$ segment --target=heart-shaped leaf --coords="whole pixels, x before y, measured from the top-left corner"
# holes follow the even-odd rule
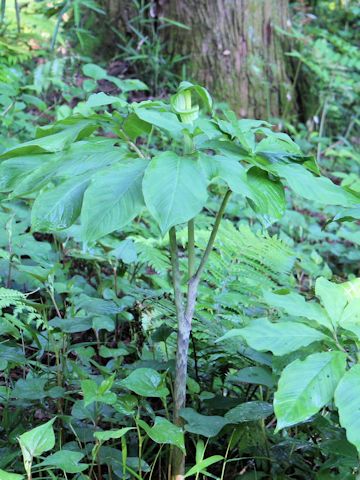
[[[239,405],[230,410],[225,414],[225,418],[232,423],[239,423],[255,421],[262,420],[270,416],[273,412],[273,406],[267,402],[259,401],[249,401],[251,402],[246,402]]]
[[[36,465],[36,467],[40,467],[47,466],[54,468],[59,469],[67,473],[79,473],[87,469],[89,465],[79,463],[84,456],[84,454],[80,452],[71,451],[67,450],[61,450],[45,458],[41,463]]]
[[[148,397],[156,397],[163,398],[169,395],[169,391],[166,387],[164,377],[155,370],[148,368],[138,368],[131,373],[128,377],[121,381],[121,385],[141,396]]]
[[[219,416],[208,416],[197,413],[194,409],[190,408],[184,408],[180,410],[181,417],[186,421],[185,430],[191,433],[195,433],[207,437],[213,437],[217,435],[222,429],[226,425],[230,423],[228,420],[223,417]]]
[[[151,439],[157,443],[162,444],[169,444],[177,446],[181,450],[185,453],[184,436],[183,432],[181,428],[173,424],[166,419],[161,417],[155,417],[155,424],[150,428],[143,420],[138,420],[138,424],[145,430],[147,434]]]

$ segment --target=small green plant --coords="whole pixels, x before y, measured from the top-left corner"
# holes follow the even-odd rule
[[[274,409],[277,420],[277,431],[308,421],[321,410],[334,401],[339,413],[339,424],[346,429],[348,439],[360,452],[360,437],[356,425],[360,404],[359,400],[360,368],[358,364],[360,329],[360,279],[355,279],[338,285],[321,277],[316,280],[315,291],[322,305],[313,301],[305,301],[304,297],[294,292],[289,293],[285,291],[264,292],[264,298],[269,306],[278,309],[285,314],[276,322],[272,322],[265,318],[256,319],[244,328],[227,332],[221,340],[238,336],[242,337],[250,347],[262,352],[269,351],[276,357],[293,355],[296,359],[287,364],[281,373],[274,399]],[[290,316],[291,321],[287,320],[286,315]]]
[[[31,223],[33,232],[62,232],[77,224],[84,249],[89,249],[108,234],[123,229],[136,218],[140,219],[146,208],[154,222],[154,236],[169,236],[169,252],[177,322],[177,344],[173,404],[173,424],[162,418],[150,427],[137,418],[138,429],[143,429],[151,439],[160,438],[163,431],[172,432],[172,479],[185,479],[185,457],[184,444],[180,442],[183,409],[186,405],[186,387],[190,336],[199,288],[232,192],[242,196],[266,225],[282,216],[286,208],[284,182],[294,191],[305,198],[333,205],[355,206],[359,197],[351,190],[334,185],[329,179],[320,176],[313,157],[305,156],[288,135],[272,131],[268,122],[246,119],[238,120],[233,112],[227,112],[225,118],[219,118],[212,111],[212,100],[205,88],[183,81],[170,102],[150,101],[129,104],[123,97],[92,94],[87,101],[88,113],[74,116],[37,130],[36,139],[10,148],[1,154],[0,172],[4,177],[1,190],[11,198],[32,199]],[[220,198],[213,224],[208,234],[204,250],[196,248],[196,218],[205,206],[211,189],[215,190]],[[87,379],[82,385],[84,398],[113,399],[110,389],[114,378],[110,377],[99,385]],[[162,379],[150,372],[137,370],[124,381],[125,387],[141,395],[145,393],[137,388],[150,374],[152,387],[161,386]],[[179,248],[176,231],[180,224],[187,228],[187,269],[183,270],[183,254]],[[151,148],[149,141],[155,130],[161,130],[161,141]],[[211,113],[211,118],[202,116],[195,98]],[[155,397],[165,397],[169,392],[165,386]],[[110,104],[114,111],[97,112]],[[139,438],[140,460],[142,442],[140,433]]]

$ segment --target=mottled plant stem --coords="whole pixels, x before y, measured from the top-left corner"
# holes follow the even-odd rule
[[[188,355],[192,320],[195,309],[199,283],[207,261],[214,245],[215,240],[227,203],[231,194],[229,189],[225,195],[219,210],[216,216],[214,225],[205,250],[196,273],[190,277],[188,282],[186,308],[184,305],[184,301],[181,289],[181,281],[175,226],[169,231],[173,284],[178,325],[178,329],[174,399],[174,422],[178,425],[182,425],[182,421],[180,417],[180,410],[186,406],[186,391],[187,377]],[[172,480],[183,480],[185,471],[185,455],[180,449],[175,448],[172,454]],[[191,269],[194,270],[194,263]]]
[[[194,219],[193,219],[188,222],[188,275],[189,279],[194,275],[195,271],[195,231]]]
[[[175,227],[172,227],[169,232],[170,246],[171,259],[172,269],[172,279],[175,298],[175,303],[178,323],[180,324],[184,316],[184,302],[183,295],[181,289],[181,277],[179,265],[179,259]]]

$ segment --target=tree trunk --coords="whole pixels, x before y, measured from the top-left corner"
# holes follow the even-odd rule
[[[290,102],[294,103],[291,86],[286,71],[286,59],[284,47],[284,38],[276,30],[276,25],[285,31],[290,26],[288,0],[160,0],[163,15],[191,27],[191,31],[175,28],[164,30],[168,36],[169,48],[171,52],[190,56],[188,63],[191,78],[207,88],[216,99],[226,101],[240,116],[261,118],[280,117],[284,111],[292,111]]]
[[[130,33],[130,29],[128,27],[128,23],[131,18],[137,15],[137,11],[135,7],[134,2],[130,0],[101,0],[101,4],[105,9],[107,13],[107,16],[110,22],[109,23],[123,34]],[[108,32],[111,38],[115,38],[112,32]]]

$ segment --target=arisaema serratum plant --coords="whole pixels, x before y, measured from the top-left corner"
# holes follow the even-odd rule
[[[270,222],[282,216],[286,206],[283,181],[297,193],[309,200],[352,208],[359,200],[353,192],[334,185],[329,179],[320,177],[316,162],[310,157],[305,156],[287,134],[272,131],[271,124],[259,120],[237,119],[233,112],[228,112],[222,120],[212,112],[212,100],[205,88],[183,81],[170,103],[151,101],[129,104],[120,96],[107,96],[102,93],[90,96],[83,110],[84,115],[71,117],[50,126],[39,128],[35,139],[7,150],[0,157],[0,190],[11,198],[31,199],[32,203],[32,230],[51,232],[67,229],[75,223],[79,224],[84,245],[89,246],[105,235],[120,230],[127,224],[147,210],[159,227],[159,235],[169,235],[172,275],[178,326],[178,333],[173,411],[175,423],[181,425],[181,410],[185,405],[189,339],[199,285],[229,199],[233,193],[243,196],[263,221]],[[213,184],[222,195],[205,250],[200,252],[196,247],[196,217],[206,205],[210,188]],[[176,227],[187,223],[188,237],[187,273],[180,268]],[[179,480],[185,475],[185,455],[179,448],[172,451],[172,478]],[[159,152],[142,146],[151,144],[154,130],[161,130],[162,137],[156,144],[172,145]],[[96,113],[98,109],[111,104],[114,112]],[[210,112],[210,117],[201,116],[198,103]],[[139,137],[148,137],[148,142],[137,142]]]

